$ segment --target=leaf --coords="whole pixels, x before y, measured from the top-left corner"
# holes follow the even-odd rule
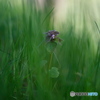
[[[47,44],[47,48],[48,52],[53,52],[55,49],[57,45],[57,43],[55,42],[48,42]]]
[[[45,65],[47,62],[47,60],[43,60],[40,62],[40,66],[45,66]]]
[[[56,78],[60,75],[59,74],[58,68],[54,67],[53,67],[49,70],[49,74],[51,78]]]

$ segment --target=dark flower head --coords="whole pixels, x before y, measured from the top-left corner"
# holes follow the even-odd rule
[[[48,35],[46,37],[46,41],[48,42],[56,40],[60,40],[58,41],[62,40],[56,36],[60,33],[58,31],[52,30],[50,31],[49,31],[44,34]]]

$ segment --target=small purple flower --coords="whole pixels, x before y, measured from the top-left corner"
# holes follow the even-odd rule
[[[60,33],[58,31],[52,30],[50,31],[49,31],[44,34],[48,35],[46,37],[46,41],[48,42],[57,40],[61,41],[61,39],[56,36]]]

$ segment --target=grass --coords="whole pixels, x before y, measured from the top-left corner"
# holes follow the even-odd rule
[[[82,21],[82,30],[78,31],[77,27],[80,26],[76,19],[78,15],[72,18],[70,13],[65,23],[59,30],[60,33],[59,36],[62,40],[61,45],[57,43],[57,46],[55,50],[52,55],[49,51],[48,53],[48,48],[44,40],[45,38],[45,34],[41,34],[50,30],[55,30],[54,22],[50,19],[53,15],[53,7],[49,7],[43,11],[35,9],[35,2],[34,6],[30,3],[26,5],[25,1],[23,0],[19,6],[13,5],[12,1],[8,0],[0,0],[0,100],[70,100],[74,98],[75,100],[79,99],[80,100],[100,100],[100,77],[99,79],[100,73],[100,58],[99,35],[99,22],[95,22],[95,18],[88,21],[88,15],[91,19],[91,16],[83,11]],[[99,95],[96,97],[82,97],[80,96],[70,97],[70,91],[81,92],[98,92]],[[51,71],[51,74],[56,75],[59,71],[59,75],[56,79],[49,76],[49,71],[52,67],[56,67],[58,70]],[[83,6],[84,10],[86,8]]]

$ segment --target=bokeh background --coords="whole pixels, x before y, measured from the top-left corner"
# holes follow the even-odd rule
[[[39,0],[0,0],[0,100],[69,100],[73,99],[78,100],[99,100],[100,98],[100,40],[100,10],[99,12],[100,6],[100,1],[98,0]],[[48,44],[45,40],[46,35],[44,33],[50,30],[57,30],[60,34],[57,36],[63,40],[60,43],[56,41],[55,51],[51,52],[51,50],[55,45],[52,43]],[[80,96],[70,97],[70,91],[81,92],[98,92],[98,96]]]

